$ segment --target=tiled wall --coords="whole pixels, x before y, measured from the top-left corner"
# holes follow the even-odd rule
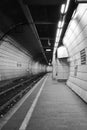
[[[45,72],[46,70],[46,66],[44,65],[42,65],[37,62],[33,61],[33,60],[32,56],[23,49],[22,48],[19,44],[16,45],[14,40],[10,38],[11,39],[7,38],[5,39],[7,40],[1,41],[0,42],[0,81],[10,79],[24,76],[29,75],[36,74],[41,72]]]
[[[4,80],[9,79],[16,77],[23,76],[27,74],[27,69],[29,68],[29,64],[31,60],[30,57],[29,57],[21,51],[14,46],[8,42],[2,41],[0,45],[0,80]]]
[[[81,97],[82,97],[83,100],[87,102],[87,4],[79,4],[77,9],[76,14],[71,21],[66,32],[65,36],[63,40],[63,42],[67,48],[69,53],[70,70],[70,73],[69,78],[67,84],[67,85]],[[81,57],[81,52],[84,51],[84,55],[83,53]]]
[[[67,80],[69,75],[69,64],[67,62],[67,58],[60,58],[62,59],[58,59],[57,62],[57,72],[56,79],[59,80]]]

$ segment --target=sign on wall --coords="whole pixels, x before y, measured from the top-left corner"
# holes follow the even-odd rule
[[[85,49],[84,49],[80,51],[81,61],[81,65],[87,64],[86,63],[86,54]]]

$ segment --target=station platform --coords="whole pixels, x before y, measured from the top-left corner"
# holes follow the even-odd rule
[[[30,92],[25,95],[21,101],[17,103],[7,115],[1,120],[0,125],[0,129],[3,130],[87,130],[87,104],[80,99],[70,88],[69,89],[65,83],[66,82],[60,82],[53,80],[52,79],[52,75],[50,74],[48,75],[47,75],[38,82]]]

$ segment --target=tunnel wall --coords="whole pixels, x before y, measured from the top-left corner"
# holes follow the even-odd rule
[[[69,63],[67,61],[68,56],[68,52],[65,46],[60,46],[57,50],[57,65],[56,70],[57,68],[56,73],[57,71],[56,75],[56,79],[61,81],[65,80],[64,81],[68,79],[69,75]]]
[[[19,77],[20,77],[28,75],[36,74],[42,72],[46,71],[45,70],[45,66],[40,65],[37,61],[37,63],[33,61],[33,59],[31,55],[21,49],[19,49],[23,47],[17,48],[19,47],[15,46],[17,44],[13,44],[16,42],[12,39],[7,38],[3,41],[0,41],[0,81],[14,78]]]
[[[69,25],[64,38],[63,41],[64,45],[67,47],[69,54],[69,59],[68,59],[70,63],[70,71],[69,78],[67,82],[67,85],[80,96],[83,100],[87,102],[87,60],[86,62],[87,56],[87,4],[79,4],[75,14]]]
[[[59,58],[61,59],[57,59],[57,68],[56,73],[57,71],[56,79],[61,81],[66,80],[68,79],[69,73],[69,66],[67,62],[67,58]]]

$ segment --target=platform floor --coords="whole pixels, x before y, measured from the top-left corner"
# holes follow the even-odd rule
[[[27,99],[23,102],[24,99],[15,106],[17,107],[13,109],[19,108],[16,111],[16,112],[11,111],[10,113],[4,120],[3,118],[4,125],[1,130],[87,130],[87,104],[82,101],[71,89],[66,86],[64,82],[60,82],[53,80],[51,75],[48,76],[44,78],[46,79],[42,79],[32,93],[31,93],[29,97],[27,93],[27,98],[25,97],[23,97]],[[12,112],[14,113],[9,119],[9,116]],[[22,105],[21,103],[22,102]]]

